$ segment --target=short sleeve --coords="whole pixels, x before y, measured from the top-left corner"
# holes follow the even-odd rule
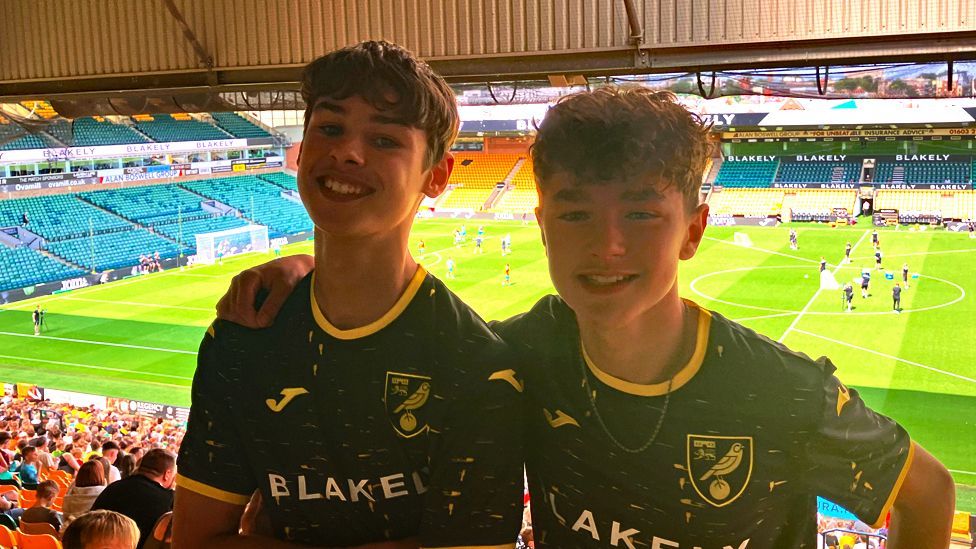
[[[876,527],[883,523],[911,464],[914,447],[907,432],[895,421],[870,409],[859,396],[858,392],[843,385],[837,377],[827,374],[823,382],[823,405],[818,427],[807,446],[807,456],[809,463],[807,479],[811,489],[819,495],[844,507],[856,515],[863,521]]]
[[[432,447],[430,481],[424,502],[425,507],[420,533],[420,545],[425,548],[460,547],[513,547],[520,529],[523,507],[524,467],[522,440],[523,384],[515,369],[498,366],[496,370],[485,374],[485,383],[461,398],[456,399],[448,415],[449,421],[438,434]]]
[[[234,369],[228,367],[222,359],[221,346],[217,340],[222,323],[216,322],[207,331],[199,350],[197,367],[192,386],[191,406],[186,434],[182,442],[178,462],[177,485],[181,487],[211,498],[244,507],[257,487],[245,457],[245,448],[232,412],[233,396],[239,381]]]

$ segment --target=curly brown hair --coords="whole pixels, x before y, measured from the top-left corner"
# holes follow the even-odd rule
[[[571,174],[577,184],[606,184],[612,182],[626,182],[653,177],[665,188],[673,185],[685,198],[690,211],[697,206],[704,169],[713,147],[708,137],[710,128],[700,117],[681,106],[673,93],[637,87],[609,86],[563,97],[548,112],[537,128],[537,135],[531,151],[537,188],[540,192],[551,176],[561,172]]]
[[[427,138],[427,151],[424,168],[429,168],[441,160],[455,142],[459,129],[459,118],[456,99],[452,88],[425,63],[415,58],[411,52],[397,45],[383,41],[365,41],[358,44],[333,51],[309,63],[304,69],[301,85],[301,93],[306,105],[304,126],[306,131],[317,101],[322,98],[344,99],[354,96],[360,97],[376,109],[387,113],[407,125],[425,131]]]

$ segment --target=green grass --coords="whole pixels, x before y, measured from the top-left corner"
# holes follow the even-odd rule
[[[831,357],[842,380],[859,390],[871,407],[902,422],[914,439],[945,463],[958,483],[958,509],[976,512],[976,242],[966,235],[939,231],[882,230],[881,237],[886,266],[899,276],[903,261],[921,275],[902,296],[903,314],[891,313],[890,282],[875,271],[871,297],[863,300],[857,287],[854,312],[842,312],[839,290],[819,290],[818,263],[823,255],[839,281],[849,280],[864,266],[875,266],[868,227],[830,229],[824,225],[798,224],[800,250],[789,250],[786,228],[710,228],[696,258],[681,265],[681,294],[809,355]],[[213,315],[213,307],[234,273],[268,259],[267,255],[232,257],[223,264],[156,274],[13,304],[0,311],[0,380],[35,383],[49,387],[187,406],[197,346]],[[537,226],[514,222],[489,222],[484,254],[474,254],[471,241],[478,223],[468,223],[469,243],[456,249],[450,236],[459,220],[423,220],[416,223],[411,248],[423,237],[428,252],[421,262],[442,279],[449,256],[457,262],[456,278],[447,284],[489,320],[525,311],[540,296],[552,290]],[[37,302],[48,308],[48,329],[42,338],[33,337],[29,312]],[[856,243],[852,264],[838,267],[846,241]],[[511,233],[514,253],[502,259],[499,240],[504,233]],[[284,254],[311,252],[310,242],[286,246]],[[512,286],[502,287],[504,263],[512,264]],[[735,232],[749,236],[751,247],[733,244]]]

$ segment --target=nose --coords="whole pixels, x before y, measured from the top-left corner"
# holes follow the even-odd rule
[[[333,141],[333,147],[331,148],[330,155],[337,164],[352,165],[362,165],[364,162],[364,151],[362,143],[360,139],[353,135],[346,135]]]
[[[610,260],[622,257],[626,254],[627,248],[625,234],[623,229],[619,223],[613,220],[605,220],[594,227],[591,240],[591,253],[596,257],[604,261]]]

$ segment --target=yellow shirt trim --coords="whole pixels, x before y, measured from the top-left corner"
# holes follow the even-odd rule
[[[378,319],[364,326],[345,330],[336,327],[325,317],[317,303],[314,290],[315,286],[314,275],[313,273],[311,296],[311,309],[316,322],[320,328],[333,337],[342,340],[352,340],[368,336],[381,330],[394,321],[407,307],[419,289],[426,276],[427,272],[422,266],[418,265],[416,272],[403,293],[391,309]]]
[[[175,480],[178,486],[199,494],[216,500],[234,505],[243,506],[247,504],[252,496],[248,495],[242,495],[222,490],[188,478],[178,473]]]
[[[877,529],[883,527],[887,516],[897,497],[897,496],[913,462],[915,451],[915,443],[911,442],[909,448],[909,453],[902,470],[899,475],[882,509],[878,518],[871,524],[871,528]]]
[[[666,394],[670,382],[672,391],[677,390],[689,382],[699,371],[706,353],[710,326],[711,316],[709,311],[688,300],[682,300],[685,304],[698,310],[698,317],[695,350],[687,363],[673,377],[673,381],[666,381],[654,384],[640,384],[627,381],[611,375],[598,368],[592,361],[581,344],[581,348],[584,360],[595,377],[606,385],[623,392],[637,396],[660,396]]]

